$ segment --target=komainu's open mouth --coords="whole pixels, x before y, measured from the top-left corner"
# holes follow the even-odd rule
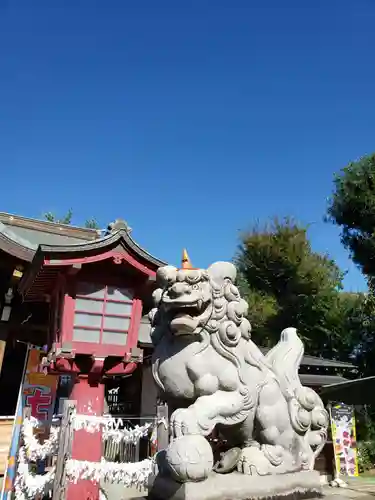
[[[188,302],[190,297],[183,299],[182,298],[174,299],[169,298],[166,297],[163,304],[168,315],[171,329],[175,335],[188,335],[193,334],[198,327],[203,318],[207,315],[207,313],[210,301],[204,301],[200,299]]]
[[[171,309],[170,314],[172,319],[179,317],[190,316],[188,317],[194,318],[200,315],[201,311],[196,308],[192,307],[183,307],[185,308],[174,309],[176,310]]]
[[[184,304],[177,302],[167,302],[164,304],[166,309],[170,315],[171,319],[179,317],[183,317],[188,316],[192,318],[195,318],[201,315],[205,310],[208,304],[203,302],[203,300],[199,300],[194,303]]]

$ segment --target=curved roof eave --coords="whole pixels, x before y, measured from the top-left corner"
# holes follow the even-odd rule
[[[0,222],[0,249],[13,256],[25,261],[30,262],[32,261],[34,256],[37,249],[37,245],[33,244],[28,240],[17,235],[8,227],[4,224]]]
[[[102,238],[82,243],[77,243],[66,245],[47,245],[43,244],[38,247],[38,253],[53,255],[54,254],[68,254],[80,252],[99,251],[111,246],[122,241],[135,255],[156,267],[160,267],[167,264],[153,256],[136,243],[125,229],[121,229]]]

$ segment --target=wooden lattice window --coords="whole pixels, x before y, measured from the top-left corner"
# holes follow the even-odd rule
[[[73,341],[80,342],[85,342],[110,345],[125,346],[127,342],[127,338],[130,326],[133,303],[133,295],[129,290],[122,288],[111,286],[98,285],[89,283],[79,283],[76,292],[75,308],[73,332]]]

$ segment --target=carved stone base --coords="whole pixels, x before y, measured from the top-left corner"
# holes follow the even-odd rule
[[[245,475],[235,472],[223,475],[213,473],[204,481],[195,483],[191,482],[183,484],[178,483],[169,478],[157,476],[148,496],[149,500],[240,500],[285,499],[289,498],[295,500],[299,498],[318,498],[322,495],[319,472],[315,471],[304,471],[296,473],[280,475],[258,476]]]

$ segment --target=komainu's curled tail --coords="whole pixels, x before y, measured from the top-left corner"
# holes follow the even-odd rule
[[[287,328],[281,332],[280,340],[276,346],[268,352],[266,359],[279,380],[281,389],[288,403],[289,412],[292,426],[295,431],[303,439],[303,461],[307,469],[312,469],[316,458],[322,449],[327,438],[328,418],[328,414],[325,409],[322,401],[316,392],[309,388],[302,386],[298,373],[300,364],[302,360],[304,352],[303,344],[298,336],[296,328]]]

